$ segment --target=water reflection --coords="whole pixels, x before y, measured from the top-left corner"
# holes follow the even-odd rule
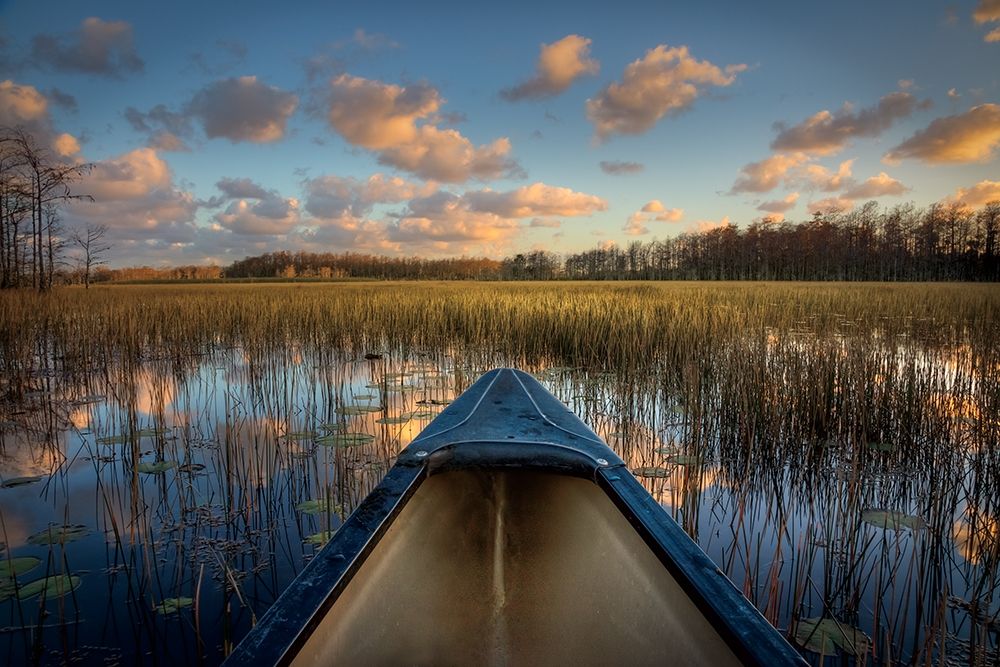
[[[614,447],[650,492],[777,627],[788,628],[794,619],[837,613],[873,636],[872,661],[936,656],[938,634],[958,643],[971,637],[963,605],[953,602],[950,620],[929,613],[951,599],[997,612],[998,601],[983,597],[984,583],[997,575],[997,509],[973,481],[995,471],[989,429],[966,350],[920,350],[854,370],[871,380],[868,402],[831,406],[826,414],[794,403],[795,396],[824,397],[814,386],[829,361],[844,355],[844,339],[817,342],[804,334],[771,332],[759,342],[770,362],[801,374],[781,378],[796,390],[755,396],[730,396],[707,381],[703,369],[688,367],[675,377],[636,376],[560,366],[543,359],[498,359],[488,350],[395,350],[375,360],[297,344],[282,350],[221,349],[205,357],[153,359],[62,382],[51,379],[8,415],[0,432],[0,479],[42,478],[0,489],[3,556],[37,556],[49,569],[82,577],[74,596],[47,601],[40,645],[25,640],[39,623],[39,601],[0,601],[2,624],[18,630],[0,635],[0,649],[11,664],[37,659],[133,662],[152,652],[163,662],[219,662],[382,477],[400,452],[437,413],[484,371],[498,365],[525,365]],[[924,375],[923,399],[910,423],[879,417],[863,423],[850,410],[899,410],[881,402],[885,386],[908,381],[917,365],[942,369]],[[73,539],[34,545],[28,538],[51,524],[87,528]],[[873,524],[870,512],[922,520]],[[161,603],[174,598],[196,598],[199,604],[177,609]],[[904,451],[903,443],[930,443]]]

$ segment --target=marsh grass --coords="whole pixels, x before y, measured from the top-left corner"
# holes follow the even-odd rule
[[[988,663],[996,659],[1000,540],[1000,316],[1000,291],[994,285],[723,284],[382,284],[135,286],[0,295],[0,487],[0,510],[7,559],[34,556],[49,563],[43,576],[80,577],[71,594],[53,600],[0,602],[10,632],[0,634],[5,656],[92,660],[153,654],[165,660],[219,662],[390,467],[396,455],[441,408],[490,367],[517,366],[530,370],[613,446],[654,495],[773,624],[800,643],[825,649],[824,663]],[[25,536],[41,531],[66,538],[33,543]]]

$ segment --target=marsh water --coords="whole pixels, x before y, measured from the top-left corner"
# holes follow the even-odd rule
[[[482,348],[418,347],[376,342],[346,350],[288,340],[283,346],[252,350],[222,344],[194,351],[115,360],[86,372],[65,373],[57,360],[40,361],[24,391],[4,404],[0,429],[0,563],[0,664],[218,664],[385,473],[410,440],[483,372],[498,366],[518,366],[533,373],[614,448],[653,495],[774,625],[801,644],[813,662],[990,664],[997,659],[998,545],[996,359],[969,343],[867,335],[865,382],[851,384],[836,365],[853,343],[849,322],[835,336],[801,331],[770,332],[751,343],[764,361],[757,392],[728,392],[725,378],[707,368],[682,368],[675,377],[574,366],[565,359],[504,355]],[[838,404],[817,412],[792,405],[831,396]],[[828,391],[804,396],[801,387],[828,381]],[[733,346],[712,352],[722,363],[740,352]]]

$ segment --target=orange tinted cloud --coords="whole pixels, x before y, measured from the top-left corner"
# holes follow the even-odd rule
[[[534,77],[514,87],[501,91],[501,96],[511,101],[515,101],[528,98],[537,98],[553,96],[564,91],[579,77],[588,74],[596,74],[599,70],[599,63],[589,57],[590,39],[571,34],[553,43],[542,45]]]
[[[959,188],[949,199],[957,202],[961,202],[973,207],[980,207],[988,203],[995,201],[1000,201],[1000,181],[983,180],[976,184],[967,188]]]
[[[801,165],[808,161],[809,157],[803,153],[783,154],[779,153],[757,162],[750,163],[741,168],[739,176],[731,189],[731,193],[746,192],[768,192],[778,186],[787,176],[792,169]]]
[[[36,88],[30,85],[18,84],[10,80],[0,81],[0,125],[7,126],[15,126],[47,118],[47,100]]]
[[[664,211],[664,207],[661,201],[657,200],[652,200],[645,204],[640,211],[650,213],[655,213]]]
[[[981,0],[973,13],[973,17],[976,23],[983,23],[996,21],[1000,21],[1000,0]]]
[[[487,145],[475,146],[456,130],[437,128],[432,122],[444,101],[435,89],[422,83],[404,87],[344,74],[331,80],[327,119],[333,129],[351,143],[377,152],[380,163],[406,170],[424,178],[448,182],[463,182],[471,178],[488,179],[515,172],[519,168],[508,156],[511,147],[508,138],[500,138]]]
[[[815,164],[804,165],[796,174],[796,178],[800,179],[808,189],[816,189],[827,192],[839,190],[851,182],[853,159],[841,162],[836,172],[832,172],[825,167]]]
[[[880,172],[877,176],[870,177],[863,182],[847,189],[842,196],[846,199],[865,199],[886,196],[900,196],[909,189],[899,181],[891,177],[884,172]]]
[[[807,209],[810,214],[819,213],[842,212],[851,210],[854,206],[853,200],[840,197],[831,197],[812,202],[807,205]]]
[[[640,134],[648,130],[667,114],[680,112],[690,107],[701,93],[710,86],[725,87],[735,82],[737,74],[745,70],[747,65],[737,64],[721,68],[707,61],[699,61],[691,56],[686,46],[670,48],[665,45],[660,45],[646,52],[644,57],[629,64],[625,69],[622,81],[610,84],[595,97],[586,101],[587,116],[594,125],[597,138],[604,139],[613,134]]]
[[[466,193],[464,198],[468,204],[469,210],[492,213],[505,218],[526,218],[534,216],[561,216],[565,217],[589,215],[595,212],[606,210],[607,202],[599,197],[562,187],[551,186],[540,182],[527,185],[508,192],[499,192],[488,189]]]
[[[630,215],[623,228],[623,232],[628,235],[635,236],[650,234],[650,229],[646,227],[644,218],[639,211]]]
[[[883,161],[894,163],[907,158],[917,159],[933,164],[983,162],[991,160],[1000,141],[1000,104],[983,104],[973,107],[965,113],[939,118],[887,153]]]
[[[836,114],[824,110],[789,128],[779,123],[779,134],[771,144],[771,148],[780,151],[799,151],[822,155],[837,152],[844,148],[850,139],[857,137],[875,137],[890,127],[894,121],[909,116],[917,106],[915,98],[907,92],[895,92],[881,98],[877,105],[855,113],[848,104]]]
[[[297,107],[298,99],[296,95],[258,81],[256,76],[244,76],[213,82],[198,92],[188,104],[187,113],[199,118],[202,122],[206,136],[210,138],[226,138],[233,142],[246,141],[257,143],[266,143],[276,141],[284,136],[288,119]]]
[[[799,197],[799,193],[795,192],[790,194],[782,199],[762,202],[757,208],[757,210],[778,214],[782,214],[794,207]]]

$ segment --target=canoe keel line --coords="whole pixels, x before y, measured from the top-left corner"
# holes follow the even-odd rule
[[[509,368],[488,372],[441,413],[400,454],[394,466],[236,648],[225,665],[441,665],[675,664],[682,665],[802,665],[804,660],[756,610],[628,471],[623,461],[571,411],[529,375]]]

